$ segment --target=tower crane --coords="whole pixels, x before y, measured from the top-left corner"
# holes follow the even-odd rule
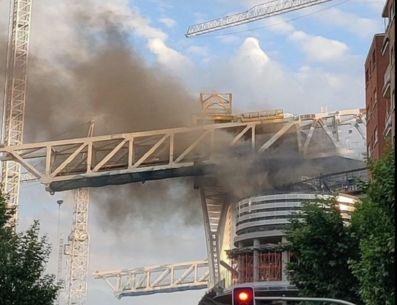
[[[67,293],[67,305],[82,305],[86,304],[87,295],[88,289],[87,282],[89,258],[89,238],[88,221],[90,197],[88,188],[79,188],[74,191],[73,221],[72,230],[68,238],[69,242],[65,248],[65,254],[68,255],[68,273],[66,285]],[[88,137],[93,137],[95,122],[91,121],[88,133]]]
[[[5,92],[3,108],[2,143],[6,146],[20,145],[23,141],[24,118],[27,83],[27,68],[29,48],[30,24],[31,18],[32,0],[12,0],[10,3],[10,12],[9,37],[7,50],[6,73]],[[19,164],[13,161],[6,161],[2,163],[2,193],[7,194],[7,203],[9,207],[17,209],[14,218],[10,220],[10,225],[15,227],[17,222],[19,198],[20,178],[20,174],[21,168]]]
[[[189,27],[185,36],[190,37],[201,35],[203,34],[220,30],[227,28],[236,26],[262,19],[312,6],[331,1],[332,0],[272,0],[265,3],[257,5],[246,11],[227,16],[201,23],[189,26]]]

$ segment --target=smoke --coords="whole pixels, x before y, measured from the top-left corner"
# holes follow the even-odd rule
[[[200,209],[200,204],[198,191],[193,188],[193,178],[180,179],[176,178],[171,180],[149,181],[143,184],[138,183],[122,186],[115,186],[107,187],[105,192],[99,191],[92,192],[94,201],[100,203],[101,215],[101,220],[109,228],[117,232],[121,232],[127,225],[129,229],[138,229],[143,225],[150,227],[155,226],[161,227],[168,223],[177,223],[188,226],[202,225],[202,219]]]
[[[303,179],[315,177],[325,174],[339,172],[359,168],[364,166],[363,162],[335,156],[324,158],[306,158],[299,152],[297,138],[297,130],[293,127],[264,152],[260,152],[256,154],[252,154],[250,140],[237,149],[230,150],[218,149],[215,153],[215,162],[217,165],[216,180],[219,185],[223,187],[233,202],[252,196],[275,192],[287,192],[296,190],[294,185]],[[335,149],[334,145],[323,129],[316,129],[313,134],[311,143],[308,150],[312,154],[327,152],[332,153]],[[269,124],[269,126],[263,126],[257,135],[256,144],[257,149],[264,143],[272,137],[280,127],[275,124]],[[230,143],[230,135],[224,134],[223,140]],[[312,189],[305,188],[307,192]]]
[[[95,135],[102,134],[155,129],[182,126],[190,123],[195,104],[194,99],[172,76],[166,74],[157,67],[148,67],[145,62],[128,44],[126,34],[114,25],[107,25],[104,30],[101,42],[92,46],[96,49],[88,59],[81,62],[75,62],[60,71],[53,69],[38,59],[31,59],[29,83],[29,97],[26,112],[26,141],[39,141],[43,136],[53,138],[65,130],[70,130],[84,122],[95,120]]]
[[[41,22],[46,23],[48,27],[52,20],[41,21],[39,17],[45,15],[46,6],[35,6],[32,29],[32,49],[29,59],[29,85],[25,121],[25,142],[33,142],[87,136],[88,121],[95,120],[95,135],[158,129],[190,125],[192,121],[192,114],[198,112],[196,99],[184,87],[180,81],[157,64],[149,65],[132,46],[128,30],[123,23],[117,23],[119,19],[114,10],[107,9],[89,10],[92,15],[87,16],[86,9],[89,4],[77,4],[71,8],[64,7],[64,13],[72,30],[62,30],[71,41],[59,41],[61,50],[53,52],[52,36],[47,37],[48,42],[38,35],[37,29],[43,28]],[[200,218],[198,196],[193,190],[193,183],[188,179],[176,179],[176,181],[164,181],[93,189],[92,193],[93,203],[108,228],[116,228],[124,221],[132,222],[139,219],[145,222],[154,223],[177,217],[184,220],[187,225],[197,225]],[[3,34],[0,38],[0,51],[1,61],[5,56],[6,38]],[[4,76],[5,63],[1,62],[0,71]],[[41,48],[34,46],[36,38]],[[4,34],[5,30],[1,29],[0,33]]]
[[[132,46],[134,41],[128,31],[134,30],[135,34],[148,40],[148,48],[155,54],[164,51],[159,58],[160,63],[166,59],[180,62],[180,66],[187,63],[165,45],[166,35],[153,28],[140,16],[121,1],[106,2],[108,6],[99,1],[92,0],[82,3],[75,2],[39,3],[35,6],[32,30],[32,44],[29,67],[29,88],[26,109],[25,142],[29,142],[86,136],[89,121],[95,120],[95,135],[155,129],[190,125],[192,114],[199,112],[196,98],[187,91],[181,82],[157,63],[149,64]],[[134,184],[93,189],[92,194],[94,203],[107,228],[117,229],[123,223],[150,223],[155,224],[177,218],[184,219],[187,226],[200,223],[201,216],[198,195],[193,189],[192,179],[175,179],[164,181],[154,181],[143,184]],[[266,158],[257,159],[244,152],[234,155],[222,150],[218,152],[218,165],[217,180],[233,198],[238,199],[294,181],[303,175],[311,176],[323,172],[332,165],[315,164],[304,160],[296,154],[293,132],[290,139],[281,141],[266,152]],[[0,29],[0,54],[2,60],[5,56],[5,30]],[[4,75],[4,62],[0,61],[0,77]],[[269,130],[265,137],[270,137],[275,130]],[[225,135],[225,142],[230,141],[230,135]]]

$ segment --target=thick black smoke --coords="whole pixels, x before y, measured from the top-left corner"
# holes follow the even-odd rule
[[[110,21],[114,19],[111,12],[104,11],[90,19],[85,18],[85,11],[76,11],[73,26],[79,29],[81,35],[77,38],[83,42],[89,41],[89,56],[82,58],[72,58],[65,53],[65,57],[59,57],[61,64],[53,65],[41,56],[32,52],[29,58],[29,87],[26,107],[25,128],[25,142],[34,142],[52,139],[59,139],[86,136],[89,121],[95,120],[95,135],[158,129],[190,125],[192,121],[192,114],[197,112],[198,105],[195,98],[184,88],[178,80],[156,65],[149,66],[144,59],[134,49],[129,41],[129,35],[121,26]],[[166,221],[170,218],[178,216],[188,225],[199,224],[200,216],[199,202],[190,179],[174,179],[174,181],[165,181],[92,189],[93,204],[101,211],[105,222],[111,221],[109,227],[117,228],[120,222],[138,219],[149,222]],[[5,72],[5,64],[6,38],[3,34],[0,39],[0,71],[2,77]],[[103,18],[93,30],[90,22],[96,18]],[[2,88],[5,80],[0,79]],[[49,48],[52,42],[46,42]],[[39,38],[32,35],[32,40]],[[5,34],[5,28],[0,33]]]

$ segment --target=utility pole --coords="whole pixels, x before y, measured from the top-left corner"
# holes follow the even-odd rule
[[[23,141],[23,137],[25,106],[27,86],[27,71],[28,57],[32,0],[14,0],[10,2],[10,12],[9,37],[7,51],[6,73],[5,90],[3,108],[2,144],[6,146],[20,145]],[[15,209],[15,216],[10,221],[10,226],[16,227],[17,223],[18,215],[20,180],[20,165],[13,161],[6,161],[2,163],[2,171],[1,192],[7,196],[7,206]]]

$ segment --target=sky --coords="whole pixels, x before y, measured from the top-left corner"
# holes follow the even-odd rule
[[[164,0],[87,0],[88,15],[93,15],[100,24],[100,10],[111,10],[115,19],[128,33],[128,43],[140,54],[147,65],[166,72],[170,78],[176,79],[193,95],[198,97],[199,92],[214,91],[233,93],[234,112],[280,109],[294,114],[319,112],[321,107],[333,110],[365,107],[364,94],[364,63],[373,35],[385,30],[381,16],[384,0],[339,0],[230,29],[193,38],[183,36],[189,25],[248,9],[264,0],[204,0],[200,1]],[[128,198],[124,200],[137,200],[143,208],[117,222],[109,222],[92,194],[89,220],[91,245],[90,252],[90,269],[88,305],[132,304],[143,305],[159,304],[166,305],[176,304],[191,305],[196,304],[205,291],[199,291],[115,299],[106,284],[92,278],[92,272],[124,268],[128,268],[202,259],[206,257],[204,231],[200,218],[198,194],[191,188],[192,195],[187,196],[183,188],[177,188],[181,181],[164,182],[172,184],[164,198]],[[78,2],[63,0],[43,0],[34,2],[32,15],[31,54],[45,58],[54,65],[59,65],[65,55],[90,57],[89,38],[83,45],[77,37],[80,33],[72,24],[69,13]],[[62,234],[65,239],[70,229],[73,197],[71,191],[49,195],[38,182],[22,184],[19,230],[26,229],[34,218],[40,220],[43,233],[47,233],[52,246],[56,246],[57,200],[64,200],[61,210]],[[0,0],[0,34],[6,32],[8,15],[8,0]],[[186,219],[185,214],[173,211],[175,203],[182,208],[188,204],[196,217]],[[55,274],[57,258],[55,250],[51,255],[47,271]],[[141,187],[149,189],[158,187],[157,182],[150,182]],[[157,208],[144,210],[148,201]],[[110,192],[121,192],[123,187],[113,187]]]

